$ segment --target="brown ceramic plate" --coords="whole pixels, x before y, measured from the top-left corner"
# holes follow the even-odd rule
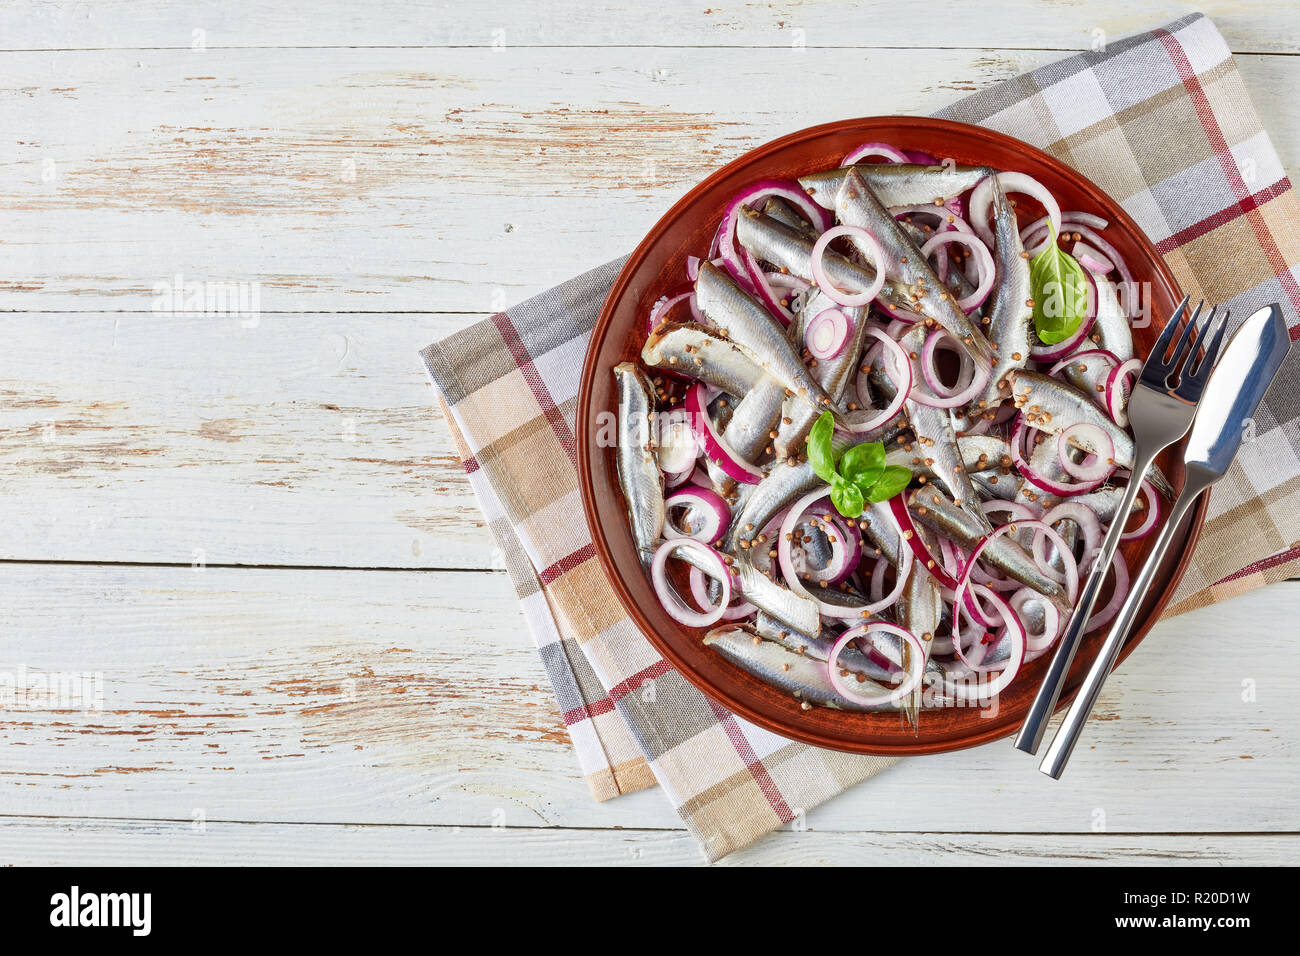
[[[728,200],[747,185],[764,178],[790,178],[839,165],[843,156],[863,142],[879,141],[969,163],[1025,172],[1043,182],[1064,208],[1093,212],[1111,221],[1104,235],[1123,255],[1137,281],[1149,284],[1152,323],[1134,330],[1138,355],[1145,355],[1180,297],[1174,278],[1153,246],[1118,204],[1080,174],[1033,147],[1005,135],[970,125],[918,117],[873,117],[826,124],[782,137],[742,156],[697,185],[660,220],[633,253],[616,280],[594,330],[586,358],[579,398],[579,473],[586,516],[600,560],[624,608],[664,657],[701,691],[752,722],[791,739],[843,751],[874,754],[926,754],[961,749],[1006,736],[1019,727],[1047,665],[1047,656],[1029,664],[999,699],[995,714],[982,714],[976,707],[923,710],[918,732],[904,726],[897,713],[860,714],[820,708],[804,711],[794,699],[743,671],[701,644],[702,632],[679,625],[660,606],[635,552],[616,472],[615,449],[598,447],[596,415],[617,409],[613,366],[639,356],[648,308],[665,291],[685,281],[685,257],[705,254]],[[1205,497],[1168,553],[1173,556],[1157,577],[1121,661],[1145,635],[1174,591],[1204,521]],[[1104,638],[1104,628],[1089,637],[1077,657],[1060,704],[1069,702]],[[1176,488],[1183,486],[1181,455],[1165,454],[1160,463]],[[1142,559],[1151,538],[1125,546],[1130,568]],[[1026,215],[1041,216],[1041,208],[1017,195]]]

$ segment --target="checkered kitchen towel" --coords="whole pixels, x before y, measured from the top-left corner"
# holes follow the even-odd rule
[[[623,612],[600,569],[586,528],[577,486],[574,423],[577,386],[589,333],[622,260],[610,263],[426,348],[422,353],[474,488],[504,553],[593,793],[600,800],[658,782],[711,859],[717,859],[889,765],[892,760],[838,754],[787,741],[750,725],[704,697],[663,661]],[[1058,62],[966,98],[940,114],[1018,136],[1074,166],[1117,198],[1151,236],[1188,294],[1228,304],[1239,319],[1274,299],[1282,303],[1294,338],[1300,335],[1298,200],[1253,109],[1225,42],[1209,21],[1195,14],[1160,29]],[[1168,614],[1178,614],[1289,576],[1300,567],[1300,354],[1294,350],[1231,474],[1214,491],[1201,545]]]

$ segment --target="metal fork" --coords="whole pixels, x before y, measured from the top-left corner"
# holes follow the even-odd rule
[[[1170,345],[1190,300],[1185,296],[1163,329],[1142,370],[1128,402],[1127,411],[1134,438],[1134,466],[1122,500],[1079,597],[1078,603],[1061,637],[1050,666],[1016,738],[1015,748],[1035,755],[1058,700],[1089,619],[1109,571],[1127,520],[1144,480],[1159,452],[1182,439],[1190,428],[1200,396],[1223,337],[1227,313],[1219,320],[1200,363],[1193,369],[1193,360],[1211,333],[1217,305],[1201,320],[1203,301],[1196,307],[1171,353]],[[1177,386],[1168,383],[1177,374]]]

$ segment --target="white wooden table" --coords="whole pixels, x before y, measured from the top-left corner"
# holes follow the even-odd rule
[[[597,806],[587,795],[544,676],[432,402],[415,353],[422,345],[630,248],[672,200],[718,165],[780,133],[853,114],[931,112],[956,97],[1078,50],[1196,9],[1182,3],[942,3],[923,17],[910,4],[550,2],[242,4],[12,0],[0,9],[0,573],[0,692],[19,675],[100,674],[102,710],[64,693],[0,706],[0,863],[197,862],[695,862],[702,858],[661,794],[650,790]],[[1298,582],[1163,624],[1113,680],[1065,782],[1052,784],[1004,744],[906,763],[811,814],[806,832],[780,832],[726,862],[1296,862],[1300,812],[1295,764]],[[1208,1],[1289,171],[1300,162],[1300,7]],[[259,316],[159,312],[160,293],[177,283],[258,283]]]

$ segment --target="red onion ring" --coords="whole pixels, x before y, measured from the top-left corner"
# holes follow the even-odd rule
[[[664,609],[673,619],[686,626],[700,628],[711,626],[721,619],[732,599],[732,585],[730,572],[719,552],[707,545],[692,538],[665,540],[655,551],[650,568],[653,588]],[[689,608],[676,596],[667,579],[666,566],[668,558],[679,548],[694,550],[716,563],[718,570],[717,579],[723,588],[718,606],[702,613]]]
[[[853,321],[839,309],[831,308],[822,311],[809,322],[805,330],[804,340],[809,352],[815,359],[826,360],[834,358],[842,353],[853,332]]]
[[[866,229],[856,226],[840,225],[827,229],[819,236],[811,252],[810,267],[815,281],[823,293],[836,304],[849,307],[859,307],[870,303],[882,289],[885,281],[887,263],[883,249],[877,239]],[[876,273],[875,280],[868,289],[856,294],[843,291],[834,286],[825,272],[822,259],[825,251],[831,241],[841,236],[849,236],[861,243],[857,248],[870,258]]]
[[[1143,539],[1151,533],[1159,519],[1162,510],[1159,497],[1149,479],[1144,479],[1142,484],[1141,493],[1146,497],[1146,512],[1143,520],[1138,527],[1130,531],[1126,531],[1121,535],[1120,542],[1125,542]]]
[[[720,467],[729,477],[738,482],[756,485],[763,477],[761,471],[734,454],[716,430],[708,413],[708,400],[702,382],[688,390],[683,407],[691,416],[692,425],[706,455]]]
[[[927,256],[939,246],[953,242],[965,245],[974,254],[979,271],[980,281],[975,290],[969,295],[959,300],[957,304],[964,311],[969,311],[983,304],[990,294],[996,282],[996,268],[992,254],[987,246],[978,236],[955,230],[938,233],[927,240],[920,250],[923,256]]]
[[[666,539],[691,538],[706,543],[711,543],[721,539],[731,522],[732,516],[731,508],[722,497],[712,490],[695,485],[690,485],[667,496],[664,503],[667,509],[679,507],[700,510],[712,516],[713,520],[705,524],[702,530],[693,528],[685,531],[665,522],[663,534]]]
[[[1128,427],[1127,401],[1133,385],[1124,386],[1125,376],[1131,376],[1133,383],[1137,382],[1143,364],[1141,360],[1134,358],[1116,366],[1109,375],[1105,387],[1105,405],[1108,412],[1118,426]]]
[[[898,570],[897,579],[894,589],[880,601],[856,608],[830,604],[819,599],[816,594],[805,587],[793,563],[791,538],[802,514],[814,503],[829,496],[829,488],[820,488],[802,497],[788,510],[777,537],[778,561],[786,584],[793,593],[816,603],[821,613],[827,617],[841,619],[855,618],[876,613],[892,605],[902,593],[911,564],[909,553],[904,550],[905,559]]]
[[[997,181],[1004,193],[1021,193],[1037,200],[1044,207],[1059,236],[1062,217],[1059,204],[1047,189],[1035,179],[1021,172],[1001,172],[996,174]],[[991,246],[995,241],[993,233],[989,226],[992,203],[992,177],[986,177],[973,190],[970,201],[969,220],[977,235]]]
[[[1064,471],[1073,478],[1083,482],[1105,480],[1116,470],[1114,443],[1110,436],[1098,426],[1083,421],[1068,427],[1057,435],[1058,458]],[[1076,447],[1097,449],[1089,452],[1083,463],[1076,463],[1069,454],[1073,442],[1081,443]]]
[[[873,142],[860,145],[850,152],[841,163],[841,167],[859,164],[866,157],[878,156],[883,157],[891,164],[904,164],[909,162],[907,155],[902,151],[885,143]]]
[[[923,680],[926,654],[920,640],[904,628],[884,621],[873,621],[850,627],[838,637],[828,656],[828,675],[835,690],[845,698],[863,706],[883,706],[899,701],[914,691]],[[911,646],[912,652],[908,655],[909,665],[905,678],[897,687],[881,695],[869,696],[859,694],[839,675],[838,658],[844,647],[853,640],[864,637],[870,643],[869,634],[883,632],[897,635]]]

